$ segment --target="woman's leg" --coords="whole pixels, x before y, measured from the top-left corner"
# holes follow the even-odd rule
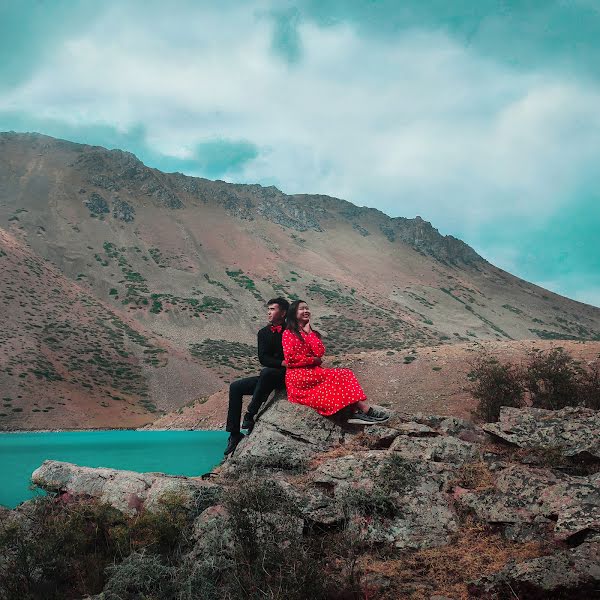
[[[360,410],[365,413],[369,411],[370,406],[368,405],[366,401],[359,401],[352,405],[353,409],[354,407],[354,412],[356,412],[356,410]]]

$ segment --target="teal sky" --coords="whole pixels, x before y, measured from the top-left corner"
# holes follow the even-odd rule
[[[35,131],[82,142],[127,149],[155,168],[230,181],[273,184],[286,192],[324,193],[380,209],[392,216],[421,216],[445,233],[462,238],[491,262],[535,283],[581,301],[600,306],[600,79],[600,4],[595,0],[461,1],[333,0],[174,1],[2,0],[0,14],[0,130]]]

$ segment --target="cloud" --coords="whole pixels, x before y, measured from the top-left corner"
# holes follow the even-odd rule
[[[481,236],[497,223],[526,222],[537,231],[565,210],[577,195],[600,184],[596,166],[600,160],[600,84],[593,79],[572,74],[545,61],[534,61],[531,47],[524,65],[501,59],[498,42],[514,20],[480,10],[465,12],[461,28],[454,27],[453,15],[443,11],[437,19],[415,7],[396,11],[387,3],[389,27],[385,28],[385,10],[374,11],[371,21],[356,2],[349,4],[349,19],[329,19],[316,8],[301,11],[288,4],[258,0],[245,3],[179,3],[179,11],[161,3],[105,4],[96,17],[68,32],[27,77],[0,94],[0,115],[21,115],[21,121],[62,123],[66,131],[112,131],[110,140],[133,139],[134,150],[154,166],[225,180],[275,184],[287,193],[316,192],[342,197],[360,205],[374,206],[394,216],[423,216],[446,233],[454,233],[485,248],[497,248],[499,258],[510,244],[509,237],[488,243]],[[557,20],[556,2],[543,16]],[[559,37],[567,48],[564,27]],[[372,34],[379,27],[386,35]]]

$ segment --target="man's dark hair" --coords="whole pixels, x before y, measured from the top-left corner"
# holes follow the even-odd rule
[[[288,311],[290,306],[289,302],[285,299],[281,297],[276,297],[278,298],[271,299],[267,302],[267,306],[269,306],[273,304],[277,304],[280,308],[281,310]]]

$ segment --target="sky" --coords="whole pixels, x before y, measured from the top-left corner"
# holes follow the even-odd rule
[[[391,216],[422,217],[443,233],[461,238],[492,263],[552,291],[600,307],[600,2],[596,0],[454,0],[305,0],[217,0],[139,0],[0,0],[0,131],[34,131],[79,142],[129,150],[151,167],[209,178],[276,186],[284,192],[326,194],[379,209]]]

